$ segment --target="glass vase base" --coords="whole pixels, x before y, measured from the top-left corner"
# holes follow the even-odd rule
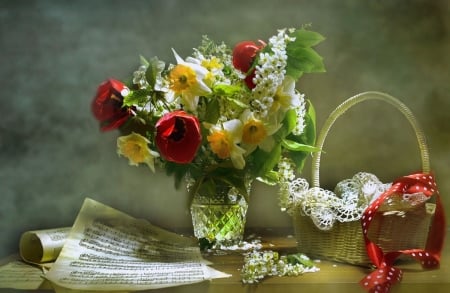
[[[199,239],[205,239],[216,246],[231,246],[239,244],[243,239],[246,216],[248,206],[244,199],[234,204],[205,204],[193,203],[191,206],[191,211],[194,233],[195,237]]]

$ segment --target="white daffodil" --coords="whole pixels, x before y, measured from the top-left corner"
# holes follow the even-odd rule
[[[197,107],[199,96],[211,93],[211,89],[205,84],[204,79],[208,75],[209,71],[197,62],[192,62],[193,57],[188,61],[183,60],[173,49],[175,57],[177,61],[177,65],[169,72],[169,88],[170,90],[166,99],[171,100],[176,97],[180,97],[187,111],[195,111]]]
[[[291,76],[286,76],[281,85],[277,89],[273,97],[273,101],[272,106],[269,113],[275,113],[281,110],[283,113],[289,109],[294,108],[299,106],[301,102],[300,99],[300,95],[296,92],[295,87],[295,81]]]
[[[267,152],[271,151],[275,143],[275,141],[272,135],[281,127],[281,124],[275,123],[268,123],[265,121],[256,118],[254,113],[247,109],[243,113],[241,116],[241,121],[243,122],[242,139],[242,145],[247,151],[247,153],[251,153],[259,146],[263,150]]]
[[[241,141],[242,137],[242,122],[238,119],[232,119],[234,120],[227,121],[221,124],[212,126],[210,129],[210,134],[207,138],[212,151],[214,153],[221,159],[226,159],[230,158],[235,168],[239,169],[243,169],[245,165],[245,161],[242,155],[247,151],[238,145]]]

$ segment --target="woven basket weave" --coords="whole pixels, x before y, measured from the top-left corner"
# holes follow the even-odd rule
[[[353,264],[366,266],[371,264],[367,255],[360,221],[344,222],[335,222],[332,229],[324,231],[317,228],[310,217],[304,215],[299,206],[294,212],[293,222],[298,248],[302,252],[314,257]],[[435,205],[431,203],[425,203],[405,212],[402,216],[393,214],[384,216],[381,211],[375,215],[369,231],[369,237],[385,251],[394,251],[415,248],[424,248],[426,243],[429,229]],[[343,114],[351,107],[365,100],[381,100],[394,106],[407,118],[414,130],[419,146],[422,163],[422,171],[429,172],[429,163],[428,150],[423,133],[412,113],[405,105],[395,98],[387,94],[376,92],[365,92],[350,98],[337,107],[329,116],[319,134],[316,145],[319,149],[323,149],[323,144],[328,133],[337,118]],[[320,151],[313,154],[312,177],[312,187],[319,187]]]

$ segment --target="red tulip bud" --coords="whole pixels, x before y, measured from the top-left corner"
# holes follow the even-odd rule
[[[132,115],[130,109],[123,107],[123,96],[127,94],[130,90],[121,82],[114,79],[108,79],[99,86],[95,97],[91,105],[92,112],[96,119],[100,121],[101,125],[101,130],[104,131],[115,129],[119,127],[128,120],[128,118]]]
[[[156,144],[162,156],[169,161],[182,164],[189,163],[193,160],[200,145],[202,140],[200,125],[197,117],[190,115],[183,111],[179,110],[164,115],[156,124]]]
[[[253,65],[255,59],[258,52],[266,46],[264,42],[260,40],[258,45],[252,41],[244,41],[239,43],[234,47],[233,52],[232,61],[235,68],[246,74],[245,82],[250,89],[254,88],[256,86],[253,82],[253,78],[255,74],[255,70],[254,69],[249,72]]]

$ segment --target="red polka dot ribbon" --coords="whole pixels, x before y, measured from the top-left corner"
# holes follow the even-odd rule
[[[368,292],[389,292],[392,285],[401,280],[402,276],[402,272],[400,269],[393,267],[394,261],[401,255],[407,255],[420,262],[423,268],[430,269],[438,268],[445,235],[445,220],[444,213],[438,190],[435,181],[434,176],[430,174],[417,173],[400,178],[393,183],[390,189],[385,192],[368,207],[363,214],[361,222],[368,256],[377,269],[361,280],[360,283]],[[412,194],[422,192],[427,197],[431,197],[434,193],[436,197],[436,208],[432,224],[429,233],[425,249],[412,249],[396,251],[384,253],[380,246],[371,241],[368,237],[368,233],[370,225],[377,211],[385,200],[390,197],[400,194]]]

